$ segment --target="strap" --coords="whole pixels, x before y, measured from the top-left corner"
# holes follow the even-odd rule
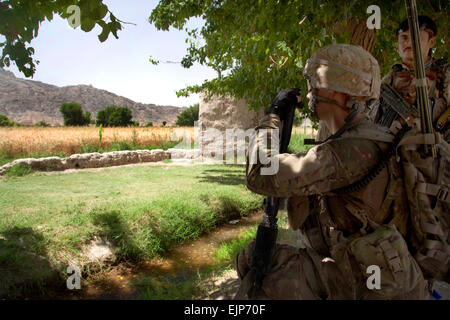
[[[448,203],[450,203],[450,199],[448,187],[442,185],[427,183],[422,182],[418,182],[417,185],[416,190],[417,192],[429,195],[434,196],[439,200]]]
[[[438,250],[427,250],[427,251],[426,255],[419,253],[416,254],[415,257],[418,262],[420,262],[429,258],[431,258],[438,261],[442,263],[442,265],[439,269],[445,268],[449,263],[450,261],[450,256]]]
[[[398,256],[398,252],[387,239],[385,239],[379,243],[380,247],[382,248],[384,253],[386,257],[387,263],[397,279],[398,273],[402,273],[404,271],[402,265],[400,257]]]
[[[437,133],[433,133],[423,134],[419,133],[414,135],[404,137],[397,146],[408,145],[434,145],[439,144],[443,141],[442,136],[441,134]]]
[[[428,222],[422,222],[421,225],[421,229],[426,233],[439,236],[439,237],[443,237],[445,236],[445,232],[443,231],[441,226],[437,224],[433,224]]]
[[[447,254],[448,255],[450,255],[450,245],[447,244],[443,242],[437,240],[425,239],[424,243],[424,247],[430,250],[439,250]]]
[[[344,70],[355,74],[367,80],[372,80],[372,75],[368,73],[355,69],[346,65],[345,65],[328,60],[317,58],[311,58],[307,61],[312,62],[314,62],[318,64],[330,66]]]
[[[379,130],[384,128],[377,129],[375,128],[358,128],[358,130],[350,132],[348,131],[343,134],[343,137],[359,138],[363,138],[371,140],[389,143],[393,143],[395,138],[393,134]]]

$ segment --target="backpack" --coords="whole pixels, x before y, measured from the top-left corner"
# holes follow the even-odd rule
[[[396,148],[396,157],[391,159],[399,164],[402,170],[403,186],[406,192],[411,224],[412,228],[409,230],[408,241],[411,247],[410,249],[421,268],[425,277],[430,280],[440,280],[448,277],[450,260],[450,148],[448,144],[439,133],[422,134],[416,126],[406,132]],[[418,149],[422,144],[434,145],[436,149],[436,158],[428,157],[422,158]],[[392,184],[395,179],[391,178]]]

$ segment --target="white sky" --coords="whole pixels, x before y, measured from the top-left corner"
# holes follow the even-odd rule
[[[194,84],[201,84],[204,80],[216,78],[214,69],[196,64],[187,70],[179,64],[168,64],[164,63],[154,66],[148,60],[150,56],[159,61],[180,61],[185,56],[188,45],[184,42],[188,34],[171,28],[170,31],[159,31],[147,21],[158,0],[103,0],[109,9],[120,20],[137,24],[137,26],[124,24],[124,29],[118,33],[119,40],[111,34],[106,42],[100,43],[97,36],[102,32],[98,25],[90,33],[85,33],[79,27],[75,30],[68,25],[67,21],[55,16],[52,22],[45,21],[40,27],[38,37],[31,42],[31,46],[35,48],[34,58],[40,61],[33,79],[58,86],[85,84],[109,91],[139,102],[160,105],[187,106],[197,103],[199,99],[197,95],[193,95],[188,98],[177,98],[175,91]],[[189,20],[188,27],[197,27],[203,24],[201,18]],[[19,78],[26,78],[12,65],[9,69]]]

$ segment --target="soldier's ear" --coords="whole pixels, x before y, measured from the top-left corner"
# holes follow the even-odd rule
[[[430,46],[430,48],[434,48],[434,47],[436,43],[436,36],[433,35],[429,40]]]

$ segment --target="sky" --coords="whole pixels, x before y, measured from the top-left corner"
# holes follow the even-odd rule
[[[175,91],[190,85],[201,84],[204,80],[216,78],[216,72],[211,68],[197,64],[187,70],[179,64],[161,63],[167,61],[180,62],[187,52],[188,45],[185,41],[187,33],[172,28],[168,31],[158,31],[147,20],[159,1],[153,0],[103,0],[109,9],[121,21],[131,22],[137,25],[123,24],[123,30],[118,32],[119,40],[111,34],[105,42],[100,43],[98,36],[102,31],[98,25],[89,33],[83,32],[80,28],[74,29],[69,26],[67,21],[57,16],[50,22],[46,21],[41,24],[38,37],[31,42],[31,46],[35,48],[34,60],[39,60],[33,80],[60,86],[85,84],[103,89],[138,102],[160,105],[189,106],[199,101],[198,95],[193,95],[188,98],[176,96]],[[200,18],[190,19],[186,26],[190,28],[203,26],[203,22]],[[26,78],[13,64],[8,70],[13,72],[18,78]],[[162,62],[156,66],[149,62],[149,56]]]

